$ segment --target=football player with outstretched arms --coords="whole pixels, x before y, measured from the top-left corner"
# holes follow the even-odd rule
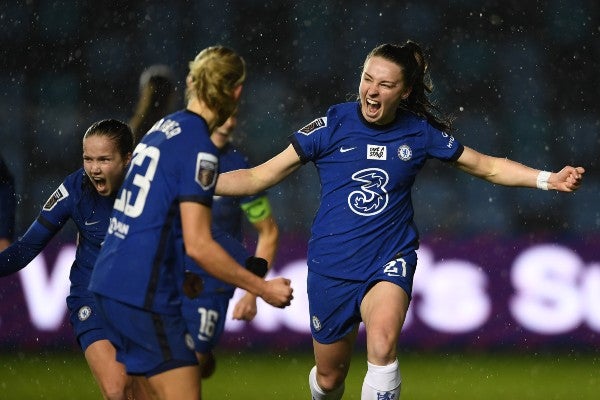
[[[274,157],[257,167],[221,174],[216,191],[218,195],[250,195],[275,185],[308,161],[317,167],[321,188],[320,204],[312,226],[308,252],[308,279],[309,316],[316,364],[308,374],[312,400],[336,400],[342,397],[359,324],[364,322],[367,345],[367,369],[361,392],[361,400],[396,399],[400,396],[401,378],[397,357],[397,344],[411,298],[413,278],[417,261],[418,236],[411,199],[411,189],[417,174],[427,160],[433,158],[449,163],[470,174],[495,184],[571,192],[579,187],[585,170],[581,167],[566,166],[558,172],[541,171],[507,159],[482,154],[460,143],[450,132],[450,120],[434,115],[437,111],[426,95],[432,88],[428,79],[426,58],[419,44],[409,41],[402,45],[384,44],[373,49],[366,57],[360,78],[358,101],[334,105],[322,116],[290,136],[291,145]]]

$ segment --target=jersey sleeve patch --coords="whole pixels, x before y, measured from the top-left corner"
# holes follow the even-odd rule
[[[201,152],[197,154],[196,172],[195,179],[197,183],[201,186],[203,190],[207,190],[211,188],[215,185],[217,176],[218,162],[218,158],[214,155],[209,153]]]
[[[49,198],[43,207],[43,210],[49,211],[53,209],[56,205],[59,202],[63,200],[69,196],[68,192],[63,184],[61,184],[56,190]]]
[[[316,119],[310,123],[299,130],[298,132],[302,133],[302,134],[307,136],[311,134],[315,131],[322,128],[327,126],[327,117],[321,117]]]

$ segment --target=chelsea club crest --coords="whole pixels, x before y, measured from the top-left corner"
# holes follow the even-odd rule
[[[84,321],[86,320],[90,317],[91,313],[91,308],[88,306],[82,306],[79,310],[77,316],[78,314],[78,318],[80,321]]]
[[[405,145],[401,145],[398,149],[398,155],[401,160],[406,161],[410,160],[412,156],[412,151],[410,147],[408,145],[404,144]]]

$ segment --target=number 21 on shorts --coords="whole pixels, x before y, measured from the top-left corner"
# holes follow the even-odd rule
[[[406,269],[406,261],[401,257],[390,261],[383,266],[384,271],[383,271],[386,275],[391,276],[399,276],[406,277],[407,270]],[[400,270],[401,267],[401,272]]]

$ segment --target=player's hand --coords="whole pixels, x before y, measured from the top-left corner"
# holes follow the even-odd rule
[[[291,281],[283,277],[279,277],[271,280],[265,281],[265,289],[260,297],[269,304],[275,307],[282,308],[289,306],[293,298],[292,294],[293,290],[290,285]]]
[[[550,187],[558,191],[567,192],[572,192],[576,190],[580,187],[585,169],[581,167],[576,167],[566,166],[560,171],[554,174],[548,179],[548,183]]]
[[[236,320],[240,320],[251,321],[256,316],[257,312],[256,296],[248,292],[245,293],[245,294],[235,305],[232,316]]]

